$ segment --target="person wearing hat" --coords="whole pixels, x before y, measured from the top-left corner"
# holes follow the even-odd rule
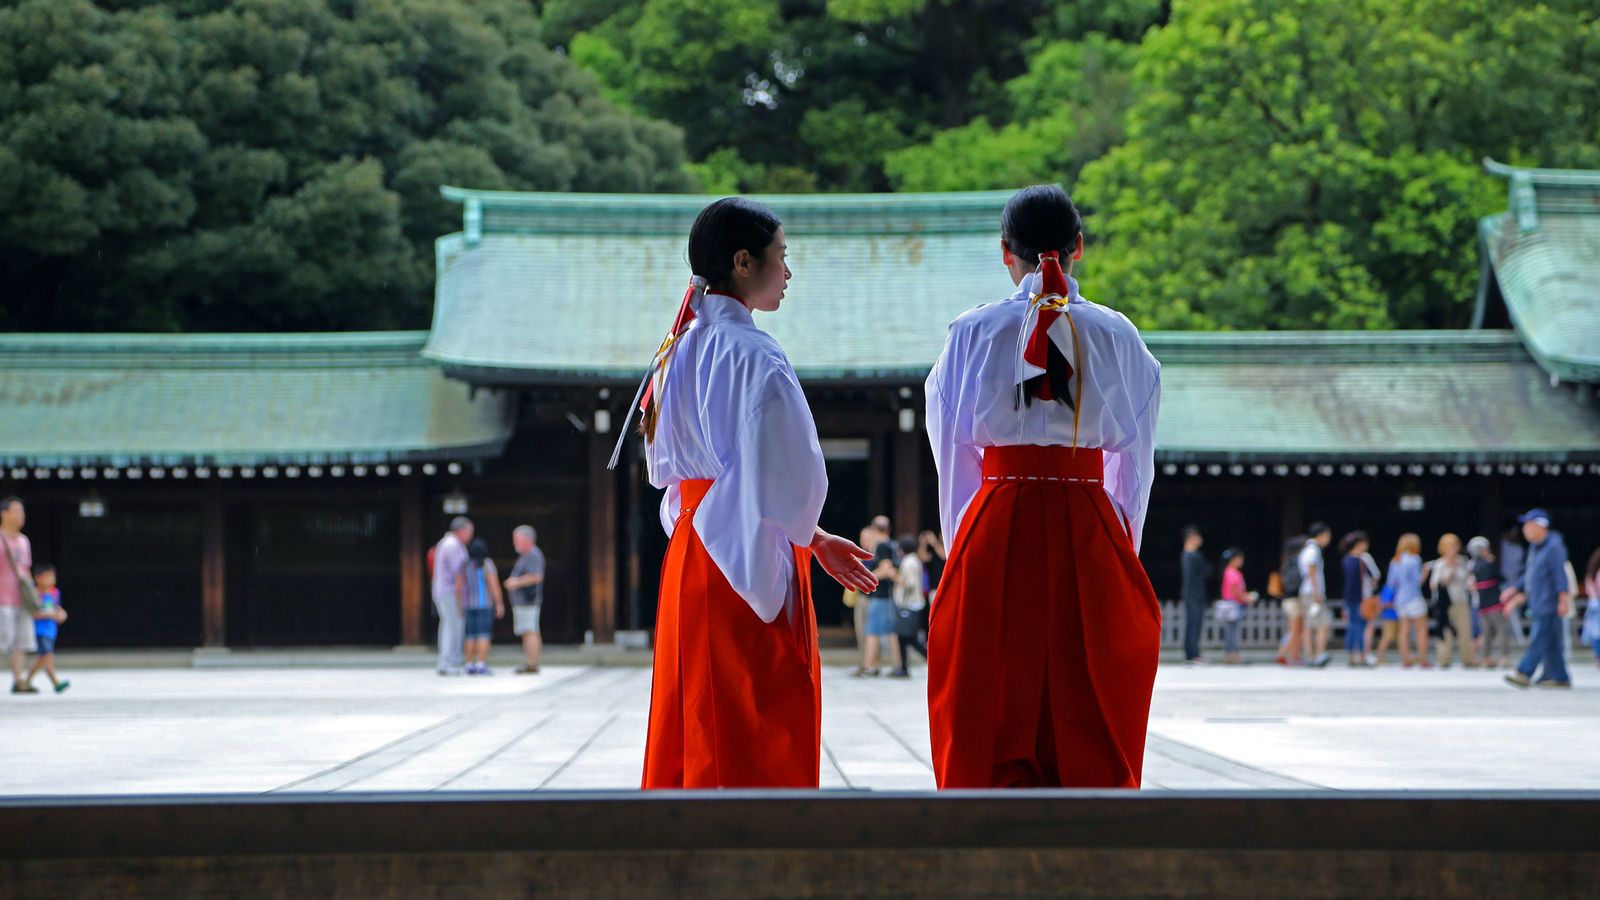
[[[1523,602],[1527,603],[1532,623],[1527,649],[1515,672],[1505,676],[1507,683],[1522,689],[1531,685],[1554,688],[1571,688],[1561,641],[1564,637],[1564,617],[1572,600],[1566,570],[1568,554],[1561,534],[1552,530],[1549,513],[1536,507],[1517,519],[1529,544],[1529,557],[1520,578],[1502,592],[1501,598],[1509,615]],[[1533,680],[1542,668],[1541,678]]]

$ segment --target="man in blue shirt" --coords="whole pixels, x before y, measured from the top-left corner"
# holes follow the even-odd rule
[[[1532,685],[1555,688],[1571,688],[1562,642],[1565,638],[1564,618],[1571,600],[1566,570],[1568,556],[1562,535],[1551,530],[1549,514],[1545,510],[1536,508],[1519,517],[1523,533],[1529,544],[1527,560],[1520,578],[1502,593],[1508,614],[1524,601],[1528,605],[1532,626],[1526,652],[1516,671],[1506,676],[1506,681],[1515,687],[1526,688]],[[1532,678],[1542,665],[1543,674],[1536,682]]]

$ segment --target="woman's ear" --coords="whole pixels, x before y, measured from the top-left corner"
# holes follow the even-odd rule
[[[1080,232],[1076,240],[1075,246],[1071,254],[1071,259],[1076,260],[1081,260],[1083,254],[1084,244],[1083,236]]]
[[[741,249],[735,253],[733,260],[733,269],[735,273],[742,277],[750,277],[753,267],[753,255],[746,249]]]
[[[999,242],[1002,249],[1002,259],[1004,265],[1009,266],[1013,264],[1014,258],[1009,248],[1004,239]]]

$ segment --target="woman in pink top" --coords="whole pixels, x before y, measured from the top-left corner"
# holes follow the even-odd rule
[[[1244,661],[1239,646],[1239,635],[1244,605],[1255,602],[1258,595],[1254,592],[1247,592],[1242,570],[1244,555],[1240,548],[1232,547],[1225,551],[1222,557],[1224,567],[1221,585],[1221,601],[1215,606],[1214,617],[1223,625],[1225,644],[1225,664],[1237,665]]]

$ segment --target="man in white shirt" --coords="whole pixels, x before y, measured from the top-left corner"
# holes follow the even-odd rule
[[[1332,617],[1327,602],[1326,577],[1323,551],[1331,541],[1331,528],[1324,522],[1315,522],[1310,529],[1310,538],[1300,553],[1298,561],[1301,577],[1300,600],[1305,617],[1306,657],[1308,664],[1319,667],[1326,666],[1329,660],[1327,649],[1331,632]]]

